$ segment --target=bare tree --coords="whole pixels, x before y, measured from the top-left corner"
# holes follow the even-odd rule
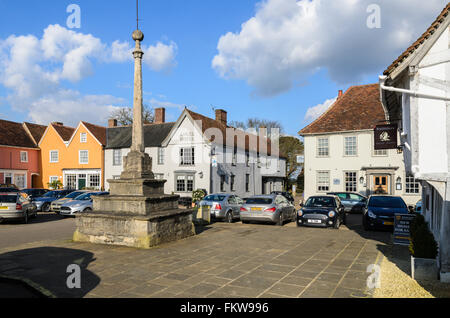
[[[117,121],[119,126],[123,126],[132,125],[133,121],[133,108],[129,107],[123,107],[111,112],[110,117],[110,118],[118,120]],[[143,112],[143,120],[144,124],[146,124],[154,122],[154,114],[153,109],[146,105],[144,105]]]

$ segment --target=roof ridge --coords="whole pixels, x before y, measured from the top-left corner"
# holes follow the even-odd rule
[[[437,17],[420,37],[402,53],[398,57],[398,58],[393,61],[383,73],[385,75],[390,75],[396,68],[400,66],[406,58],[407,58],[413,53],[418,50],[441,25],[444,20],[448,17],[450,10],[450,2],[448,2],[446,6]]]

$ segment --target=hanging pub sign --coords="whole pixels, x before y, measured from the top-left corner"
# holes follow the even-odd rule
[[[375,140],[374,142],[375,150],[398,149],[398,142],[397,138],[398,130],[398,126],[395,124],[389,124],[387,125],[379,125],[375,127],[374,136]]]

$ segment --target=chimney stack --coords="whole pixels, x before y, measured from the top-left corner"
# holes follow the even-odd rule
[[[341,98],[343,94],[343,90],[339,90],[338,98]]]
[[[155,118],[154,123],[156,124],[160,124],[165,123],[165,108],[159,108],[155,109]]]
[[[216,121],[217,121],[227,126],[227,112],[225,110],[219,109],[217,110],[216,111]]]
[[[61,122],[53,122],[52,125],[60,126],[64,126],[65,125]]]
[[[117,119],[109,119],[108,122],[108,127],[111,128],[116,127],[118,126],[118,122]]]

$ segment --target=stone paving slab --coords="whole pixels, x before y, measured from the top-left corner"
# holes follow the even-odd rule
[[[151,298],[194,298],[211,297],[216,298],[297,297],[369,297],[371,293],[366,287],[366,281],[369,275],[366,271],[368,265],[376,263],[381,255],[379,247],[390,243],[390,233],[363,232],[355,220],[355,225],[336,230],[332,229],[298,228],[293,223],[282,227],[260,224],[236,224],[216,223],[209,226],[197,236],[148,250],[61,241],[38,242],[0,250],[0,275],[30,280],[55,297]],[[81,289],[74,290],[67,288],[66,282],[69,275],[66,268],[71,264],[78,264],[81,268]]]

